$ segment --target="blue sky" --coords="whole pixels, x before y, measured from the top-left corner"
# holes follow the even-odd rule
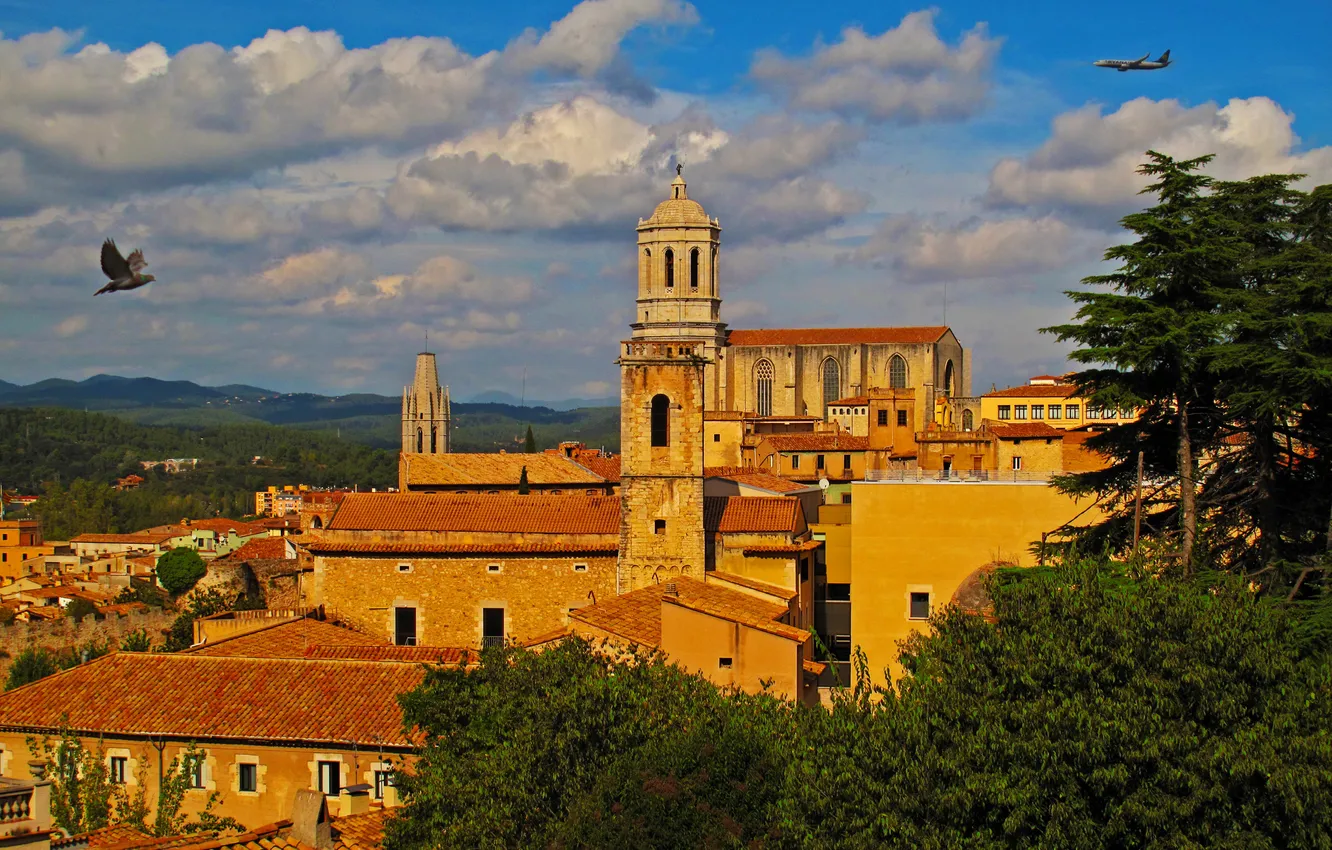
[[[1332,4],[1293,3],[1274,16],[1253,3],[822,4],[616,0],[450,4],[315,2],[184,4],[155,0],[118,5],[0,0],[0,378],[19,382],[111,372],[325,392],[394,391],[410,377],[411,359],[427,327],[456,398],[496,389],[514,392],[523,374],[549,398],[612,394],[614,342],[628,331],[633,225],[664,193],[676,157],[685,160],[692,194],[723,221],[723,317],[735,327],[935,323],[946,317],[973,352],[976,392],[1063,367],[1064,347],[1035,330],[1068,318],[1065,296],[1118,238],[1114,222],[1138,203],[1133,165],[1148,146],[1185,156],[1214,151],[1218,176],[1299,170],[1314,183],[1332,181],[1332,109],[1322,92],[1332,66],[1320,41],[1332,28]],[[137,292],[88,300],[98,285],[95,249],[105,235],[144,249],[160,282]],[[1169,50],[1176,63],[1164,72],[1121,74],[1091,67],[1090,60]]]

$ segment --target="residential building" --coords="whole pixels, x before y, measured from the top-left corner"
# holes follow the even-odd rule
[[[1043,422],[1057,429],[1103,428],[1136,420],[1139,412],[1132,408],[1104,409],[1087,401],[1073,385],[1056,376],[1044,375],[1031,378],[1026,385],[991,391],[981,397],[980,418],[1002,422]]]
[[[0,579],[20,577],[31,572],[41,572],[44,558],[55,553],[57,544],[44,542],[40,521],[35,519],[0,519]]]

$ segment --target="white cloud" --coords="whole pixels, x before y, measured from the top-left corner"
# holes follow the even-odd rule
[[[56,324],[53,329],[54,333],[59,337],[66,338],[80,334],[87,330],[90,321],[86,315],[74,315],[66,318]]]
[[[1102,220],[1149,202],[1136,194],[1150,181],[1135,171],[1151,148],[1181,160],[1214,153],[1216,158],[1205,171],[1216,178],[1239,179],[1263,173],[1305,173],[1320,181],[1332,180],[1332,146],[1299,152],[1299,140],[1293,129],[1293,116],[1267,97],[1230,100],[1223,108],[1211,103],[1189,108],[1174,100],[1133,99],[1107,115],[1095,104],[1056,117],[1051,137],[1027,158],[1004,158],[992,169],[986,200],[991,206],[1073,210],[1090,213]]]
[[[575,387],[573,391],[579,396],[584,397],[604,397],[610,395],[614,387],[611,382],[602,380],[595,380],[585,382]]]
[[[796,109],[836,113],[879,121],[913,122],[964,118],[976,113],[984,103],[989,87],[988,73],[1002,40],[990,37],[983,22],[969,31],[955,48],[940,39],[934,27],[934,10],[908,13],[897,27],[872,37],[856,26],[844,29],[840,43],[817,46],[810,57],[792,60],[771,49],[759,52],[750,74]]]
[[[621,41],[629,31],[648,23],[691,25],[698,23],[698,14],[691,4],[677,0],[584,0],[540,37],[530,31],[508,50],[514,61],[524,68],[539,68],[586,77],[591,77],[606,69],[617,57]]]
[[[1052,217],[987,220],[973,219],[958,225],[944,225],[907,214],[886,217],[868,240],[852,253],[855,260],[897,268],[906,278],[923,280],[985,278],[1041,272],[1066,266],[1077,260],[1089,258],[1095,252],[1095,242],[1060,219]]]

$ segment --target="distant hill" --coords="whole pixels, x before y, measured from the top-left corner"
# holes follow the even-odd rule
[[[488,391],[472,397],[468,403],[475,404],[488,403],[527,407],[543,407],[558,411],[570,410],[591,407],[619,407],[619,397],[579,398],[551,401],[532,399],[521,399],[503,391]]]
[[[141,424],[186,427],[265,423],[318,431],[338,438],[380,448],[395,449],[400,445],[401,397],[363,393],[332,397],[309,393],[278,393],[264,388],[237,384],[209,388],[192,382],[99,375],[80,381],[49,379],[25,386],[0,381],[0,408],[58,407],[106,413]],[[518,401],[502,393],[490,393],[494,400],[454,403],[454,448],[459,451],[495,451],[521,444],[529,423],[541,447],[550,447],[562,440],[577,440],[618,451],[619,439],[618,400],[607,404],[581,403],[609,401],[605,399],[555,401],[558,407],[530,404],[520,407],[505,400]]]

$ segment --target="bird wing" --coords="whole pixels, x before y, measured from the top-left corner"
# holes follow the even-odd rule
[[[136,249],[131,253],[127,259],[129,268],[134,272],[138,272],[148,265],[144,258],[143,253],[141,249]]]
[[[106,239],[101,250],[101,268],[108,278],[115,280],[131,277],[133,273],[125,260],[112,240]]]

